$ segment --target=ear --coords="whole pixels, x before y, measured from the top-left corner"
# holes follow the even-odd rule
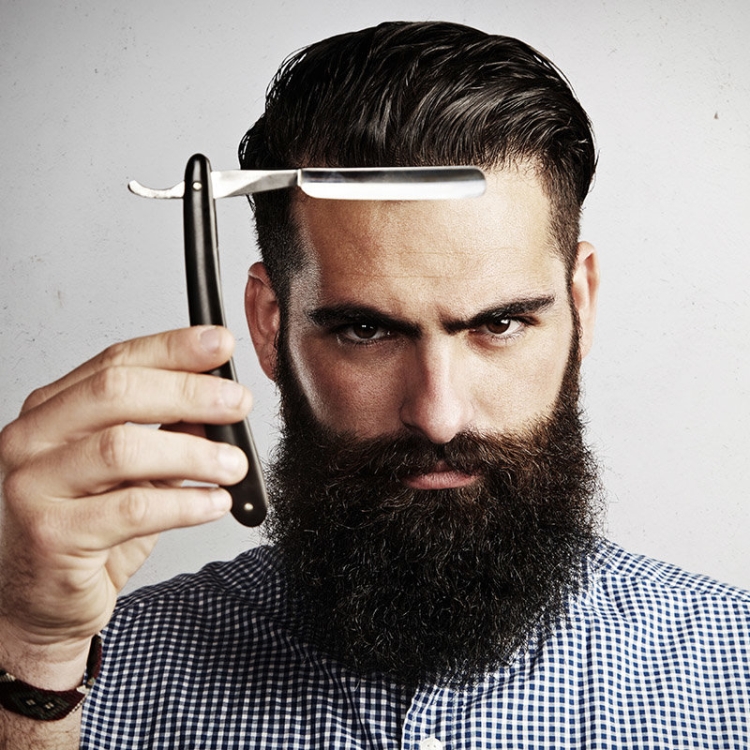
[[[580,332],[579,351],[581,360],[587,355],[592,346],[598,292],[600,280],[598,258],[594,247],[587,242],[580,242],[578,246],[578,252],[571,283],[571,297],[579,318]]]
[[[263,263],[255,263],[250,267],[245,295],[245,306],[246,316],[251,337],[260,365],[264,372],[270,379],[274,380],[277,351],[276,343],[280,325],[280,313],[277,298],[271,286],[267,271]]]

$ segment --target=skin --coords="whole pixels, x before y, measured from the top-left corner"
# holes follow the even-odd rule
[[[316,415],[327,425],[365,437],[409,429],[441,444],[461,430],[511,431],[548,412],[560,386],[573,326],[569,298],[581,319],[581,357],[590,347],[598,277],[595,254],[589,245],[581,244],[570,290],[565,282],[565,269],[548,240],[549,204],[533,174],[514,170],[491,175],[486,196],[466,201],[386,204],[301,200],[295,205],[309,262],[293,281],[289,319],[289,340],[293,366]],[[54,383],[31,394],[18,417],[0,433],[3,500],[0,528],[0,665],[18,677],[40,687],[62,691],[80,684],[91,637],[109,621],[118,592],[149,554],[160,531],[212,521],[228,512],[231,500],[224,490],[180,486],[183,479],[227,485],[240,481],[248,467],[240,450],[206,441],[195,426],[204,422],[233,423],[247,416],[252,400],[247,389],[201,374],[229,360],[235,343],[227,330],[194,327],[117,344]],[[281,314],[263,265],[252,267],[246,296],[249,327],[263,370],[273,377]],[[59,722],[41,723],[0,710],[0,746],[13,750],[78,747],[80,711]],[[416,487],[458,486],[474,480],[437,464],[430,472],[404,480]],[[138,425],[177,424],[173,429],[156,431]]]
[[[447,443],[461,431],[517,433],[552,410],[563,378],[573,330],[571,299],[580,319],[580,357],[590,350],[598,285],[597,258],[591,245],[581,242],[570,289],[562,259],[550,242],[550,204],[537,178],[531,170],[513,169],[489,173],[486,193],[481,198],[452,201],[399,202],[329,201],[299,197],[294,208],[306,257],[305,268],[292,280],[288,318],[288,339],[292,366],[316,417],[325,425],[365,438],[409,431],[419,433],[435,444]],[[247,311],[254,342],[266,374],[273,377],[280,320],[279,307],[261,263],[252,267],[247,290]],[[414,488],[458,487],[475,480],[439,464],[429,472],[403,480]]]
[[[239,481],[248,469],[244,454],[238,449],[209,442],[190,427],[182,431],[155,430],[137,426],[158,423],[233,423],[248,413],[252,401],[248,390],[200,373],[227,361],[235,345],[230,333],[224,329],[203,327],[169,332],[117,344],[54,383],[31,394],[18,417],[0,434],[0,460],[4,477],[0,545],[0,665],[32,685],[55,690],[67,690],[81,683],[91,637],[109,621],[118,591],[148,556],[160,531],[208,522],[226,514],[232,502],[224,490],[179,486],[184,478],[225,485]],[[80,711],[59,722],[37,722],[0,709],[0,746],[8,749],[78,748]]]

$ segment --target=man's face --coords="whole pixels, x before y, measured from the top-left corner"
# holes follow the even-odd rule
[[[300,201],[295,212],[308,263],[293,279],[285,322],[262,268],[254,267],[248,289],[248,315],[254,342],[265,370],[276,377],[282,397],[283,433],[268,479],[273,502],[270,534],[282,556],[294,600],[302,603],[308,635],[325,650],[358,669],[380,669],[406,684],[432,678],[466,680],[496,665],[544,619],[556,618],[576,584],[594,533],[596,469],[582,439],[577,403],[579,354],[589,347],[597,274],[592,248],[582,246],[569,288],[563,264],[549,243],[547,200],[533,177],[513,171],[490,175],[488,194],[481,199],[451,202],[383,204]]]
[[[286,336],[293,370],[316,417],[323,425],[364,438],[404,432],[419,433],[435,444],[448,443],[459,431],[513,433],[552,411],[565,369],[574,325],[564,265],[551,240],[549,202],[532,171],[508,170],[488,174],[487,194],[479,198],[450,201],[398,202],[329,201],[301,198],[294,212],[308,263],[291,282]],[[412,481],[439,487],[467,479],[433,474]],[[582,343],[587,347],[589,317],[584,309]]]

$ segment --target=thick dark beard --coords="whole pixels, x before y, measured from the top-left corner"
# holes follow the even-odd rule
[[[535,634],[543,634],[559,619],[569,598],[579,587],[585,559],[594,546],[599,487],[595,463],[583,440],[578,403],[578,359],[572,355],[553,415],[521,436],[482,436],[463,433],[443,447],[414,434],[363,440],[328,430],[315,420],[293,373],[282,341],[276,381],[281,391],[284,431],[268,477],[273,506],[268,535],[280,552],[292,598],[299,608],[304,635],[326,652],[359,672],[382,671],[408,687],[422,683],[465,684],[502,665]],[[466,488],[431,491],[409,489],[400,479],[433,466],[441,459],[460,472],[481,476]]]

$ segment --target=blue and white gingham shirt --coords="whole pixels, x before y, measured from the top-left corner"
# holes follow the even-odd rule
[[[85,703],[82,748],[93,750],[148,748],[237,750],[241,748],[365,748],[417,750],[485,750],[500,748],[750,748],[750,594],[630,553],[604,541],[588,565],[585,589],[570,604],[565,622],[545,640],[523,650],[506,669],[489,675],[473,687],[457,691],[428,685],[410,693],[380,674],[359,676],[293,635],[275,555],[270,548],[255,548],[232,562],[211,564],[198,573],[143,590],[123,600],[105,634],[105,663],[99,682]]]

